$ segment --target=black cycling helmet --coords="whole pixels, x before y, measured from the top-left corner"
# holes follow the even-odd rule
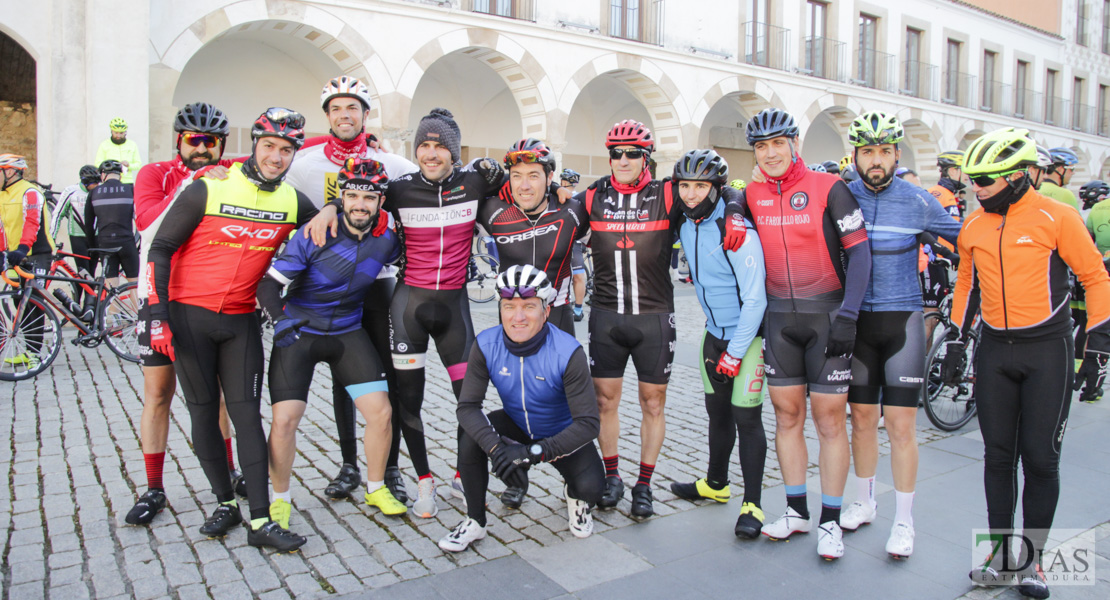
[[[229,133],[230,129],[228,120],[222,111],[209,103],[197,102],[185,106],[178,111],[174,121],[174,131],[178,133],[191,132],[206,133],[226,137]]]
[[[1083,210],[1088,210],[1096,204],[1110,196],[1110,184],[1100,180],[1093,180],[1081,186],[1079,196],[1082,201]]]
[[[263,137],[277,137],[290,142],[298,150],[304,145],[305,137],[304,131],[305,123],[305,118],[299,113],[290,109],[275,107],[271,107],[258,117],[252,126],[251,133],[253,143]]]
[[[842,180],[846,183],[850,183],[860,179],[859,175],[854,165],[850,165],[839,173]]]
[[[827,169],[825,167],[823,163],[812,163],[807,165],[807,169],[814,172],[827,173]]]
[[[97,171],[101,174],[123,174],[123,166],[121,162],[116,160],[109,159],[104,161],[99,166]]]
[[[718,153],[710,149],[687,151],[675,164],[672,178],[676,181],[706,181],[722,187],[728,181],[728,164]]]
[[[568,182],[572,185],[577,185],[580,181],[580,174],[573,170],[566,167],[560,174],[560,180],[563,181],[564,180]]]
[[[838,162],[829,160],[821,163],[824,167],[827,173],[833,174],[835,175],[840,173],[840,167]]]
[[[526,138],[514,143],[508,150],[503,159],[503,164],[507,170],[517,164],[525,163],[530,164],[540,164],[548,175],[554,172],[555,166],[554,157],[547,146],[541,141],[534,138]]]
[[[756,142],[781,137],[793,138],[799,135],[799,129],[793,117],[785,111],[775,108],[768,108],[758,113],[748,121],[745,130],[747,144],[752,145]]]
[[[86,186],[101,183],[100,173],[95,165],[84,165],[79,171],[79,180],[81,184]]]

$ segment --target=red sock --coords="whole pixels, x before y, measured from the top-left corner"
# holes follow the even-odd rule
[[[649,485],[655,469],[655,465],[651,465],[641,462],[639,476],[637,481],[637,485],[642,484]]]
[[[605,469],[606,476],[619,476],[618,465],[619,456],[617,455],[607,457],[603,457],[603,461]]]
[[[235,470],[235,466],[232,449],[232,438],[225,438],[225,442],[227,458],[228,467],[229,471]]]
[[[148,488],[155,489],[163,489],[163,469],[165,452],[150,454],[144,453],[144,458],[146,473],[148,480]]]
[[[426,478],[432,478],[432,474],[430,473],[429,473],[419,476],[419,480],[422,480]]]

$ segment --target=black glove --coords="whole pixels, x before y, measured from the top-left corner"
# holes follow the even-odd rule
[[[24,260],[29,252],[25,245],[20,245],[14,250],[8,251],[6,254],[6,259],[8,266],[12,267],[20,265]]]
[[[507,479],[511,479],[514,472],[520,470],[526,471],[529,464],[529,454],[526,446],[521,444],[510,444],[502,442],[496,446],[490,456],[493,475],[507,483]]]
[[[854,349],[856,334],[856,321],[845,316],[839,315],[833,321],[829,330],[825,352],[826,356],[829,357],[845,355],[850,356]]]
[[[495,188],[500,187],[504,179],[504,169],[500,163],[488,158],[484,158],[477,161],[474,167],[477,172],[482,175],[491,188]]]
[[[274,323],[274,334],[273,338],[274,346],[278,348],[284,348],[291,345],[300,339],[300,328],[308,323],[308,319],[303,319],[295,321],[286,316],[280,316]]]
[[[1094,402],[1101,398],[1103,392],[1102,388],[1107,374],[1107,368],[1110,361],[1110,354],[1088,350],[1085,354],[1082,364],[1076,376],[1073,389],[1077,391],[1083,388],[1079,400],[1083,402]]]

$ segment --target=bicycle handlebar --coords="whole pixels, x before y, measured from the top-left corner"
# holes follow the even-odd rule
[[[22,278],[30,280],[34,278],[34,274],[26,272],[18,266],[12,266],[11,269],[16,271],[17,274]],[[12,280],[7,277],[7,269],[0,273],[0,277],[4,282],[13,287],[18,287],[19,285],[17,282]]]

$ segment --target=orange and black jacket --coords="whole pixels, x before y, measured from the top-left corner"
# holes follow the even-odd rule
[[[1045,197],[1030,189],[1002,215],[976,210],[966,220],[958,240],[960,263],[952,311],[952,322],[962,329],[972,318],[977,296],[980,300],[986,335],[1007,340],[1036,340],[1070,334],[1072,325],[1069,303],[1068,267],[1075,273],[1085,289],[1088,315],[1087,331],[1093,333],[1090,342],[1104,352],[1103,344],[1110,345],[1110,278],[1081,218],[1072,208]]]

